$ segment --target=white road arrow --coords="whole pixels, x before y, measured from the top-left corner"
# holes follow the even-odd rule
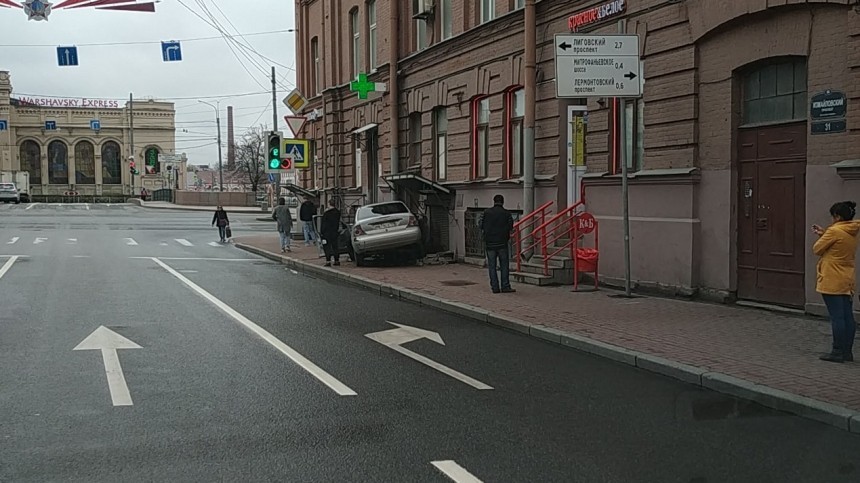
[[[441,345],[446,345],[438,333],[388,321],[397,328],[366,334],[367,337],[404,355],[431,367],[479,390],[493,389],[492,387],[477,380],[414,352],[402,347],[403,344],[425,338],[433,341]]]
[[[141,349],[139,345],[103,326],[100,326],[72,350],[100,350],[102,354],[110,392],[114,406],[129,406],[133,404],[117,353],[117,349]]]

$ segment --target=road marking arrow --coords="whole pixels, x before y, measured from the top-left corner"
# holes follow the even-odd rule
[[[49,239],[41,237],[37,237],[34,241],[33,243],[34,245],[43,243],[47,241]]]
[[[479,390],[493,389],[494,388],[477,380],[414,352],[402,347],[403,344],[425,338],[433,341],[441,345],[446,345],[438,333],[414,327],[387,321],[398,328],[366,334],[367,337],[404,355],[431,367]]]
[[[479,479],[458,464],[453,460],[445,460],[443,461],[434,461],[430,463],[453,481],[457,483],[482,483]]]
[[[139,345],[103,326],[100,326],[72,350],[100,350],[102,354],[110,392],[112,400],[114,406],[132,406],[133,404],[117,353],[117,349],[142,349]]]

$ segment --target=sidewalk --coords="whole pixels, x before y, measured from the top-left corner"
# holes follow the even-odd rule
[[[206,211],[215,212],[216,206],[202,206],[180,205],[168,202],[158,201],[142,201],[138,198],[132,198],[129,202],[145,208],[170,210],[193,211]],[[227,206],[223,208],[229,213],[268,213],[263,211],[259,207],[233,207]]]
[[[316,247],[305,248],[301,241],[294,241],[293,252],[281,257],[277,236],[249,236],[235,238],[236,246],[282,262],[297,270],[378,290],[382,295],[391,295],[508,328],[712,389],[756,401],[762,404],[860,433],[860,363],[833,364],[819,361],[818,355],[830,349],[830,327],[825,320],[784,315],[753,309],[651,297],[629,299],[613,297],[614,291],[571,293],[571,286],[545,287],[517,284],[515,294],[491,294],[485,269],[461,264],[396,267],[356,267],[345,258],[341,267],[324,268]]]

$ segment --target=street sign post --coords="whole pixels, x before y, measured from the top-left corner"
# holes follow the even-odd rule
[[[56,121],[45,121],[45,130],[57,130],[57,125]]]
[[[303,116],[283,116],[289,128],[294,136],[298,136],[307,120],[307,117]]]
[[[73,46],[61,46],[57,48],[58,62],[58,66],[78,66],[78,59],[77,48]]]
[[[0,131],[3,131],[8,130],[8,121],[6,120],[0,120]]]
[[[174,62],[182,60],[181,46],[179,41],[162,41],[161,45],[163,60],[165,62]]]
[[[557,98],[605,97],[638,97],[642,95],[639,49],[639,36],[634,34],[623,35],[557,34],[555,38]]]
[[[294,115],[300,115],[303,108],[307,105],[308,101],[304,97],[298,89],[293,89],[283,100],[283,102],[290,110]]]
[[[292,167],[296,169],[306,169],[311,166],[312,156],[311,141],[303,139],[283,139],[282,151],[284,155],[292,158]]]
[[[91,130],[95,131],[99,131],[100,129],[100,120],[91,120],[90,122]]]

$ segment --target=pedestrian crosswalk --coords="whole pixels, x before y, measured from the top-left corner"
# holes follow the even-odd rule
[[[230,243],[223,243],[205,240],[196,240],[192,241],[186,238],[178,238],[155,240],[139,241],[131,237],[118,238],[114,240],[100,236],[89,239],[80,237],[60,236],[55,237],[45,236],[30,236],[20,235],[10,237],[0,238],[0,246],[49,245],[90,245],[97,243],[102,246],[106,244],[131,247],[157,246],[162,247],[176,246],[185,247],[205,246],[219,248],[227,247]]]

